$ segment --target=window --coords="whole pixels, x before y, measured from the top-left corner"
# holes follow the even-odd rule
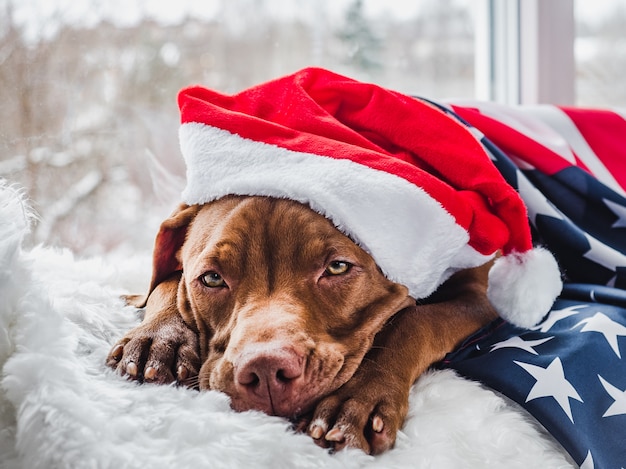
[[[576,103],[582,106],[597,106],[626,107],[626,86],[624,82],[626,71],[626,3],[622,0],[596,0],[592,2],[583,0],[576,0],[575,5],[576,29],[575,47],[576,69]]]
[[[510,103],[548,103],[626,106],[626,87],[620,85],[626,68],[626,5],[620,0],[425,0],[383,2],[379,0],[216,0],[211,2],[120,0],[0,0],[0,145],[0,176],[24,185],[42,217],[33,234],[33,241],[68,246],[79,252],[98,253],[135,245],[150,246],[156,226],[176,202],[184,170],[178,151],[176,93],[181,87],[198,83],[229,93],[310,65],[326,67],[358,79],[375,82],[398,91],[433,98],[478,98]]]
[[[479,0],[477,6],[476,49],[477,64],[476,69],[477,97],[510,104],[525,104],[548,103],[588,106],[626,106],[626,87],[621,85],[626,67],[626,37],[623,32],[626,25],[626,4],[620,0],[598,0],[593,2],[582,0]]]
[[[184,168],[178,151],[176,93],[181,87],[198,83],[229,93],[310,65],[326,67],[358,79],[373,81],[397,90],[437,98],[447,96],[473,96],[474,84],[474,20],[471,0],[425,0],[410,2],[381,2],[377,0],[216,0],[212,2],[119,0],[0,0],[0,166],[0,176],[24,185],[42,217],[34,231],[34,241],[68,246],[79,252],[95,254],[134,245],[150,246],[159,221],[165,217],[177,201]]]

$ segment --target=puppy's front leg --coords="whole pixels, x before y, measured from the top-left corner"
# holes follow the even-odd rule
[[[429,303],[406,308],[396,314],[377,335],[372,348],[368,353],[352,378],[337,391],[321,401],[314,412],[308,431],[318,444],[338,449],[348,446],[362,449],[367,453],[378,454],[392,447],[408,411],[408,399],[411,386],[428,367],[440,360],[470,334],[492,321],[497,315],[486,296],[488,266],[460,272],[451,278],[438,290]]]
[[[106,364],[134,380],[163,384],[170,383],[175,381],[193,387],[197,387],[197,376],[200,366],[198,339],[198,332],[184,321],[177,307],[177,294],[181,273],[176,273],[158,285],[151,293],[147,301],[145,315],[141,324],[129,332],[114,345],[107,358]]]

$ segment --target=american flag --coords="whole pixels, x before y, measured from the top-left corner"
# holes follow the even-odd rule
[[[437,105],[472,129],[484,145],[493,161],[508,182],[517,189],[526,204],[535,241],[551,250],[559,262],[566,282],[564,291],[542,323],[532,329],[521,329],[499,320],[468,339],[465,344],[443,361],[442,366],[454,368],[467,377],[479,380],[522,405],[558,440],[581,468],[626,468],[626,114],[615,110],[599,110],[551,106],[515,107],[486,103],[465,103]]]

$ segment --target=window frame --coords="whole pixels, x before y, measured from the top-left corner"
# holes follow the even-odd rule
[[[547,103],[565,105],[573,105],[575,101],[575,66],[574,53],[575,25],[573,0],[478,0],[476,15],[475,95],[477,99],[488,100],[510,105]]]

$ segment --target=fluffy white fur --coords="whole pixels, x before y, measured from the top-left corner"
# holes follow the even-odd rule
[[[502,317],[512,323],[524,327],[535,326],[550,309],[555,299],[561,292],[562,284],[558,264],[550,252],[541,248],[535,248],[524,253],[514,253],[498,258],[490,270],[487,294],[492,304]]]
[[[189,123],[181,126],[179,133],[181,150],[187,164],[187,185],[182,198],[188,204],[204,203],[230,194],[249,195],[262,195],[287,198],[307,204],[314,210],[330,219],[340,230],[348,235],[373,256],[387,277],[407,286],[413,297],[426,298],[453,273],[461,269],[484,264],[492,256],[484,256],[468,245],[469,235],[441,205],[424,190],[404,179],[383,171],[378,171],[350,161],[293,151],[244,138],[221,129],[198,123]]]
[[[105,368],[104,360],[113,342],[139,321],[134,311],[117,298],[124,292],[144,292],[150,273],[150,253],[134,257],[77,260],[69,252],[40,247],[24,253],[18,245],[29,223],[21,197],[8,187],[0,188],[0,366],[3,375],[0,387],[0,467],[7,469],[68,468],[177,468],[200,467],[223,468],[419,468],[560,468],[573,467],[560,448],[518,407],[478,384],[458,377],[451,371],[429,373],[420,379],[412,391],[410,414],[400,434],[395,449],[377,458],[352,450],[331,454],[315,446],[306,436],[294,434],[284,420],[255,412],[237,413],[230,410],[227,397],[218,392],[199,392],[167,386],[135,385]]]

